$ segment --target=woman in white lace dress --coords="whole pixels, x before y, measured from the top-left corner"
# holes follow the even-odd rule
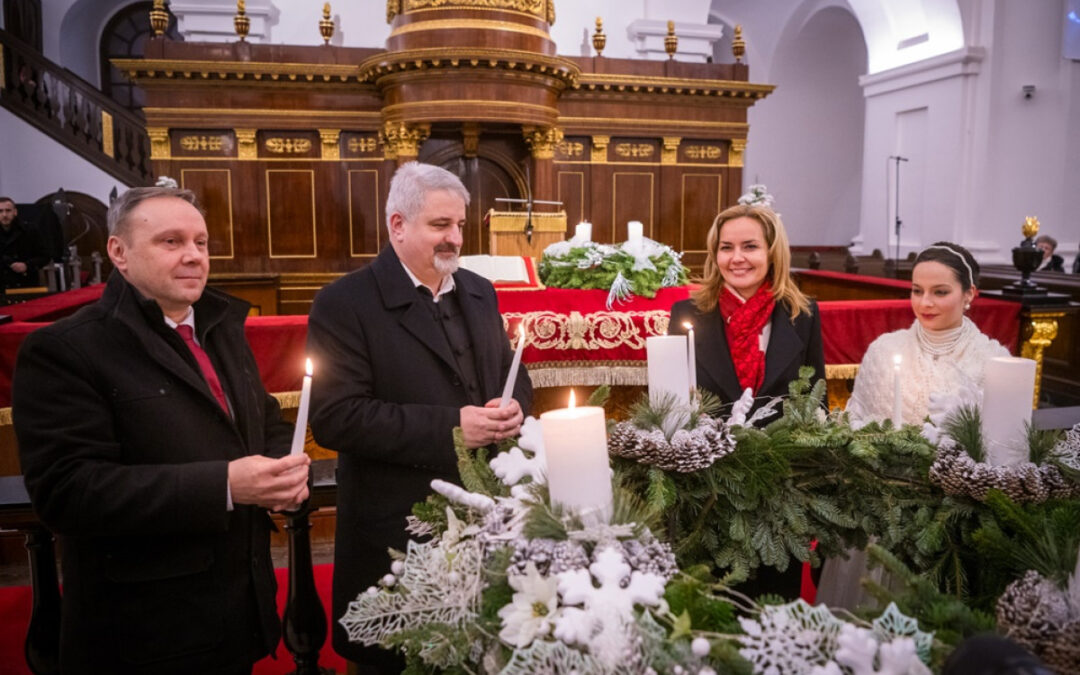
[[[903,423],[921,425],[927,416],[930,394],[937,392],[953,392],[962,387],[981,392],[985,362],[990,358],[1009,355],[1004,346],[983,334],[965,314],[977,292],[979,265],[964,247],[948,242],[938,242],[922,251],[916,259],[912,274],[911,305],[916,318],[911,327],[880,336],[868,348],[860,365],[851,398],[846,409],[855,423],[884,420],[893,416],[894,392],[894,355],[901,356],[901,390]]]
[[[854,424],[892,419],[894,403],[894,354],[901,357],[902,423],[921,425],[928,414],[930,395],[937,392],[955,392],[963,387],[976,392],[982,391],[984,364],[991,358],[1010,355],[1004,346],[983,334],[965,314],[977,292],[979,265],[964,247],[948,242],[938,242],[922,251],[917,257],[912,273],[911,304],[916,318],[911,327],[882,335],[869,346],[860,365],[852,396],[846,408]],[[832,607],[854,608],[870,599],[861,588],[860,579],[868,574],[865,551],[849,551],[849,559],[832,558],[825,562],[817,601]],[[878,569],[870,575],[882,584],[882,574]]]

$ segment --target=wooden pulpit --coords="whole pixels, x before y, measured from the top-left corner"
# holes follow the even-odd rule
[[[567,224],[566,212],[531,213],[532,229],[531,242],[526,233],[526,222],[528,215],[524,212],[497,211],[493,209],[488,212],[490,237],[489,248],[491,255],[531,257],[538,260],[546,246],[565,239]]]

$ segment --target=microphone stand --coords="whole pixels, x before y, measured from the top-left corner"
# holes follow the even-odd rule
[[[900,216],[900,162],[906,162],[910,159],[900,156],[889,156],[887,160],[894,160],[896,165],[895,172],[896,179],[895,192],[895,222],[894,226],[895,242],[895,273],[897,277],[899,276],[900,238],[902,223]]]

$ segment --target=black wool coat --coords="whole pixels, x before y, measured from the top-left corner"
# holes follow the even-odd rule
[[[798,378],[799,369],[806,364],[816,370],[811,382],[826,376],[820,318],[816,303],[811,301],[809,314],[801,313],[792,321],[789,308],[781,302],[776,303],[771,318],[771,333],[765,356],[765,372],[762,386],[756,394],[754,410],[776,396],[787,396],[789,383]],[[717,305],[703,313],[689,299],[673,304],[668,334],[686,334],[683,323],[689,321],[694,327],[696,370],[698,387],[716,394],[725,405],[725,410],[742,396],[742,389],[738,381],[724,330],[723,319]]]
[[[338,622],[351,600],[389,571],[388,547],[404,549],[408,536],[404,528],[412,506],[431,494],[430,481],[435,478],[460,483],[451,432],[460,422],[460,409],[470,403],[465,383],[439,325],[392,248],[387,246],[371,264],[334,282],[317,295],[309,318],[308,349],[316,368],[312,389],[310,423],[316,442],[339,453],[333,603],[334,649],[347,658],[366,662],[365,651],[349,640]],[[513,356],[491,283],[470,271],[460,270],[454,274],[458,302],[467,325],[478,373],[482,402],[500,396]],[[527,416],[531,405],[532,387],[525,366],[520,367],[513,394]]]
[[[270,518],[265,510],[244,504],[227,511],[227,462],[250,454],[283,455],[288,452],[292,426],[282,421],[277,401],[265,392],[243,329],[248,304],[208,288],[194,306],[197,336],[210,356],[233,408],[235,421],[218,405],[181,337],[164,323],[161,309],[114,272],[100,301],[29,335],[18,354],[13,383],[13,416],[25,481],[36,513],[61,540],[63,581],[60,669],[65,673],[209,673],[245,667],[275,648],[281,633],[274,602],[276,589],[269,547]]]

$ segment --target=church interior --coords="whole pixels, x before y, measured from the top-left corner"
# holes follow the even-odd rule
[[[1014,355],[1036,362],[1033,412],[1068,429],[1080,412],[1080,22],[1080,0],[412,0],[311,2],[304,0],[0,0],[0,189],[40,240],[37,279],[4,288],[0,309],[0,583],[14,592],[1,608],[11,635],[0,642],[0,673],[52,673],[50,638],[60,600],[52,539],[34,515],[23,487],[10,405],[16,353],[28,334],[97,300],[113,267],[106,252],[106,211],[119,192],[168,180],[195,193],[209,230],[210,285],[252,304],[245,330],[264,384],[293,421],[300,406],[308,316],[317,293],[336,280],[371,263],[388,246],[387,200],[394,171],[411,160],[436,165],[458,176],[470,194],[461,252],[479,266],[503,259],[514,271],[492,276],[508,341],[520,347],[534,388],[533,415],[563,407],[571,388],[581,397],[609,387],[606,413],[624,421],[650,383],[645,338],[667,334],[672,303],[689,297],[710,258],[708,236],[715,216],[758,188],[782,217],[790,243],[792,280],[820,309],[828,408],[843,409],[868,346],[881,335],[911,325],[911,286],[915,255],[939,241],[956,242],[972,253],[982,273],[970,320]],[[686,269],[685,280],[639,295],[545,285],[544,249],[582,233],[599,245],[619,246],[637,237],[671,248]],[[334,537],[336,454],[306,435],[306,451],[317,464],[309,513],[274,516],[276,566],[308,578],[287,591],[324,604]],[[256,673],[302,672],[302,657],[345,672],[321,628],[309,617],[292,629],[302,635]],[[1063,270],[1044,269],[1034,240],[1049,234]]]

